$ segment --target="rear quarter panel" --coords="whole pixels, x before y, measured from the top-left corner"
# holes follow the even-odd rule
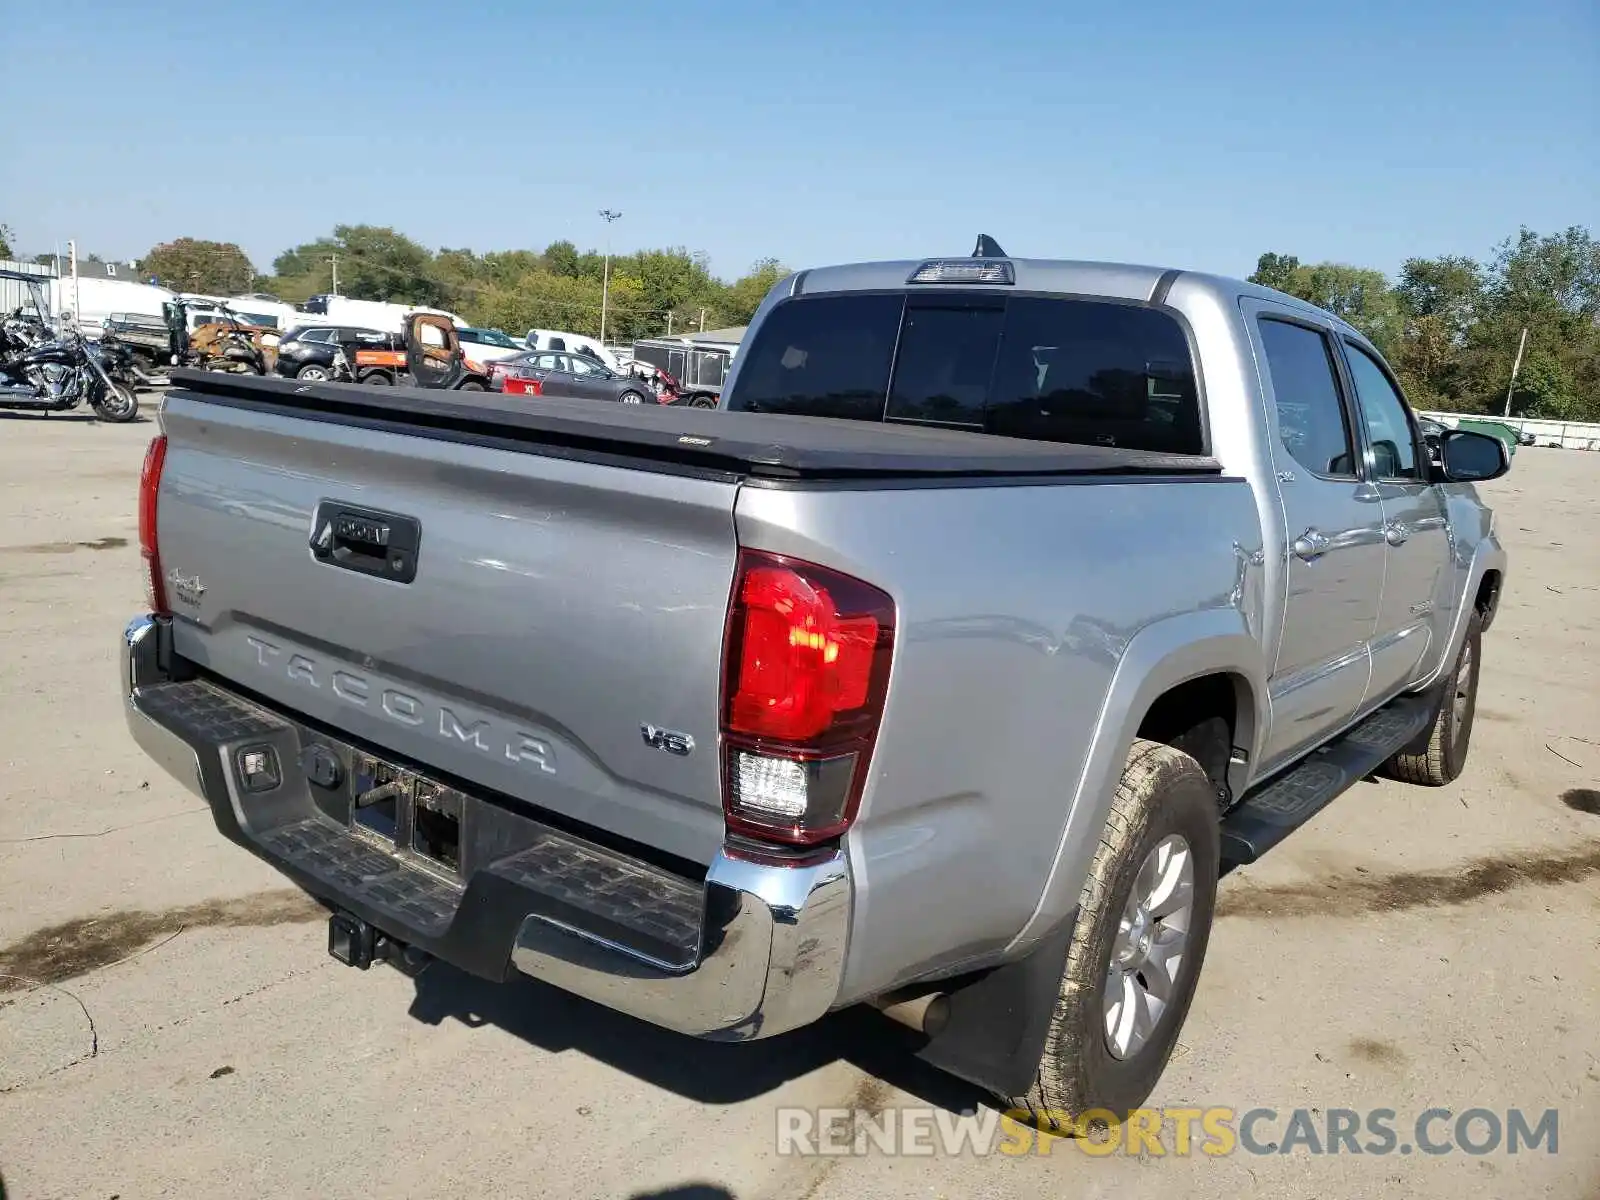
[[[1104,821],[1104,762],[1120,767],[1127,741],[1096,750],[1095,742],[1121,740],[1136,693],[1174,675],[1206,673],[1211,659],[1235,661],[1259,676],[1262,587],[1261,535],[1254,495],[1242,479],[1120,482],[1092,480],[1048,486],[986,486],[831,492],[744,487],[736,510],[739,542],[838,568],[888,590],[897,606],[896,650],[885,717],[859,817],[847,840],[858,900],[841,1003],[868,997],[908,980],[998,961],[1028,931],[1042,931],[1071,910],[1082,878],[1078,865]],[[1165,642],[1154,632],[1175,622],[1184,628]],[[1130,646],[1143,648],[1128,672]]]

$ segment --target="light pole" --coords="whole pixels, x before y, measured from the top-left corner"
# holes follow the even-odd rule
[[[609,285],[609,260],[611,239],[610,226],[622,216],[621,212],[603,208],[598,214],[607,223],[603,276],[602,307],[600,325],[600,340],[602,349],[605,345],[606,325]]]
[[[1528,330],[1526,326],[1522,330],[1512,369],[1505,401],[1504,416],[1509,418],[1510,414],[1513,393],[1523,355],[1528,334]]]

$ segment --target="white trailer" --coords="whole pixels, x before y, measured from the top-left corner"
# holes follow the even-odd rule
[[[166,288],[127,280],[80,277],[75,281],[69,277],[49,280],[49,300],[54,313],[64,315],[71,313],[86,332],[97,332],[112,314],[136,314],[161,320],[165,304],[174,299],[174,293]]]
[[[371,329],[391,333],[402,333],[404,319],[407,314],[419,312],[436,314],[448,317],[455,325],[462,326],[468,324],[463,318],[453,313],[425,306],[361,300],[338,296],[317,297],[313,305],[308,303],[306,310],[295,314],[294,324],[324,323]]]

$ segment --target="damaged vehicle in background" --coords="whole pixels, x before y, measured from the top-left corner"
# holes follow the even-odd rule
[[[172,362],[175,366],[219,372],[266,375],[271,369],[282,334],[275,328],[248,324],[226,306],[210,300],[193,302],[180,297],[166,304],[164,315],[168,327]]]
[[[491,389],[508,394],[613,401],[625,404],[669,403],[671,393],[664,391],[658,392],[640,379],[612,371],[597,360],[581,354],[537,350],[489,364]]]
[[[439,390],[486,391],[491,387],[487,366],[467,357],[452,319],[447,315],[414,311],[402,317],[400,335],[379,334],[380,339],[394,336],[395,344],[368,344],[359,339],[350,342],[334,341],[330,379],[335,382],[353,382],[373,386],[408,386]]]

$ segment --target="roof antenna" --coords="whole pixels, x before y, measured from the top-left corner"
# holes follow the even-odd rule
[[[1008,257],[1005,252],[993,238],[986,234],[980,234],[977,239],[976,245],[971,257],[978,258],[1003,258]]]

